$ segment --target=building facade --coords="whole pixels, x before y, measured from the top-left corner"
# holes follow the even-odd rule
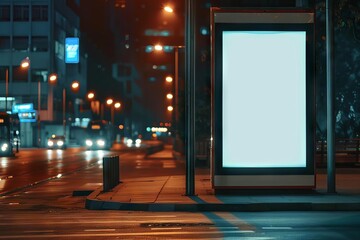
[[[84,96],[86,91],[86,58],[80,52],[80,61],[76,64],[65,64],[65,38],[72,37],[80,37],[80,19],[76,12],[77,1],[56,0],[1,0],[0,6],[0,111],[12,111],[13,107],[24,104],[29,104],[34,107],[35,114],[22,123],[21,134],[22,147],[44,145],[47,132],[42,130],[47,123],[63,123],[63,106],[66,106],[66,118],[76,111],[77,98]],[[76,94],[71,92],[71,83],[74,79],[80,83],[80,90]],[[27,69],[20,68],[20,63],[24,58],[29,58],[30,64]],[[57,74],[57,82],[53,85],[49,84],[49,75],[53,73]],[[63,95],[65,91],[67,100],[64,105]],[[72,122],[75,118],[70,118]]]

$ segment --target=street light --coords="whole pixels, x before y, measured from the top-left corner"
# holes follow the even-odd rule
[[[5,93],[5,112],[7,112],[7,102],[9,91],[8,92],[9,86],[9,68],[6,68],[5,73],[5,86],[6,90]],[[26,58],[22,60],[20,64],[21,68],[28,68],[30,65],[30,61],[29,57],[26,57]]]
[[[53,73],[49,75],[49,83],[51,84],[55,84],[57,80],[57,74]]]
[[[173,94],[170,93],[166,95],[167,99],[171,100],[172,98],[173,100]]]
[[[5,102],[5,112],[7,112],[7,104],[8,92],[9,76],[9,70],[10,69],[6,68],[6,74],[5,72],[6,77],[5,75],[6,79],[6,85],[5,83],[6,87],[6,91]]]
[[[173,78],[170,76],[168,76],[165,78],[166,82],[171,83],[173,82]]]
[[[66,139],[66,88],[64,85],[63,90],[63,134]],[[73,81],[71,84],[71,89],[74,93],[75,92],[79,91],[80,85],[78,81]]]
[[[173,11],[174,11],[172,7],[167,5],[168,6],[166,6],[162,9],[165,9],[163,10],[169,13],[173,13]]]
[[[91,92],[90,91],[87,95],[87,97],[89,100],[93,100],[95,96],[95,93]]]
[[[185,46],[180,45],[176,46],[170,46],[174,48],[175,57],[174,62],[174,66],[175,84],[174,82],[175,88],[175,105],[174,103],[175,110],[174,115],[175,121],[174,119],[175,131],[177,132],[178,115],[179,113],[178,104],[179,78],[179,62],[179,49],[181,48],[185,48]],[[161,51],[163,50],[163,46],[158,44],[154,46],[154,49],[157,51]],[[167,82],[172,82],[173,80],[171,76],[167,76],[166,79]],[[169,110],[169,106],[167,111],[173,111],[173,107],[172,106],[172,110]]]

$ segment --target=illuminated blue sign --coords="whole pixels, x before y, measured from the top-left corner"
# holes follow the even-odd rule
[[[65,63],[79,63],[79,38],[66,38],[65,41]]]
[[[28,103],[24,104],[17,104],[13,106],[12,111],[14,113],[18,113],[19,118],[20,122],[36,122],[36,112],[33,107],[33,103]]]
[[[12,107],[12,112],[15,113],[24,112],[28,112],[34,110],[33,105],[33,103],[28,103],[24,104],[17,104]]]

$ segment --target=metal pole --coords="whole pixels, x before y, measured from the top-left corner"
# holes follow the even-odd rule
[[[187,0],[186,3],[186,45],[185,43],[186,49],[186,105],[186,147],[186,196],[195,196],[195,178],[194,155],[195,131],[195,123],[194,125],[195,117],[195,94],[194,63],[195,65],[194,56],[195,42],[194,35],[194,31],[195,23],[194,19],[195,15],[195,1]]]
[[[41,83],[39,79],[38,84],[38,147],[41,147],[41,125],[40,120],[41,104]]]
[[[175,113],[174,122],[174,130],[175,135],[174,144],[176,144],[178,132],[178,117],[179,111],[178,100],[179,82],[178,64],[178,60],[179,48],[177,45],[175,48],[175,69],[175,110],[174,115]]]
[[[7,106],[8,92],[9,77],[9,70],[10,69],[6,68],[6,89],[5,104],[5,112],[7,112]]]
[[[336,177],[335,168],[335,125],[334,102],[334,95],[335,97],[334,88],[334,82],[333,78],[334,74],[334,64],[333,41],[333,32],[334,28],[333,23],[333,0],[326,0],[326,47],[327,55],[326,53],[327,76],[327,193],[336,193],[336,186],[335,175]]]
[[[114,126],[114,107],[115,106],[111,105],[111,122]]]
[[[100,105],[100,116],[101,120],[104,120],[104,105],[102,102]]]
[[[63,91],[63,134],[66,140],[66,89],[64,86]]]

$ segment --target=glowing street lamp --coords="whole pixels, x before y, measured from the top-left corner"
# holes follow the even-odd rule
[[[173,78],[170,76],[168,76],[165,78],[166,82],[170,83],[173,82]]]
[[[113,103],[113,99],[110,98],[106,100],[106,103],[107,105],[111,105]]]
[[[163,46],[159,44],[156,44],[154,47],[155,50],[158,51],[162,51],[163,50]]]
[[[171,112],[174,110],[173,107],[174,106],[168,106],[167,109],[170,113]]]
[[[26,57],[26,58],[22,60],[20,65],[21,65],[22,68],[28,68],[30,65],[30,61],[29,57]]]
[[[173,94],[170,93],[166,95],[167,99],[173,99]]]
[[[173,11],[174,11],[172,7],[167,5],[168,6],[166,6],[162,9],[165,9],[163,10],[169,13],[173,13]]]
[[[49,77],[49,83],[51,84],[55,84],[57,80],[57,74],[53,73],[54,74],[50,74]]]
[[[72,90],[74,91],[78,91],[80,86],[79,82],[77,81],[73,81],[71,85]]]
[[[90,100],[94,99],[95,95],[93,92],[89,92],[87,95],[87,98]]]
[[[116,108],[117,109],[121,107],[121,103],[117,102],[114,104],[115,109]]]

